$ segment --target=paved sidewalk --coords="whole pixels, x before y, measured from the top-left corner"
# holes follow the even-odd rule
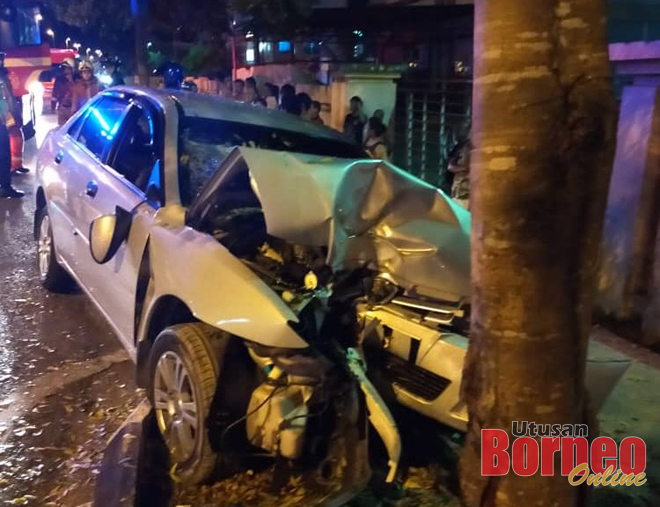
[[[592,349],[593,353],[615,354],[632,359],[633,363],[606,402],[599,415],[600,434],[613,437],[617,442],[628,436],[636,436],[642,438],[647,446],[647,465],[646,474],[648,481],[643,487],[597,487],[591,504],[598,507],[619,506],[623,507],[660,506],[660,356],[646,349],[621,338],[602,328],[595,328],[593,336],[596,340]]]

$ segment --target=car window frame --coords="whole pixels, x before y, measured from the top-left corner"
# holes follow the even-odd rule
[[[149,100],[144,100],[140,97],[134,96],[129,97],[129,106],[125,114],[122,118],[119,130],[121,134],[116,136],[111,143],[105,157],[106,159],[102,164],[108,173],[116,179],[120,181],[132,191],[143,198],[149,205],[156,209],[165,205],[164,151],[164,122],[158,108]],[[147,199],[146,192],[139,188],[111,165],[117,155],[118,149],[125,138],[124,129],[125,123],[130,120],[130,116],[135,108],[139,108],[148,112],[151,116],[153,120],[153,134],[159,166],[161,186],[159,198],[157,202]]]
[[[68,132],[68,134],[76,144],[80,148],[95,161],[104,166],[106,165],[106,161],[111,147],[116,141],[116,137],[109,143],[105,147],[101,156],[97,156],[87,147],[85,143],[81,142],[79,138],[83,127],[86,123],[89,117],[91,109],[105,99],[109,98],[117,100],[126,100],[127,106],[119,121],[118,132],[122,127],[130,110],[130,101],[124,94],[104,93],[91,103],[85,106],[84,118],[81,122],[76,131],[75,137]]]
[[[75,143],[78,145],[80,144],[77,139],[80,132],[82,126],[85,122],[89,114],[90,108],[100,101],[100,97],[96,97],[91,101],[87,104],[81,110],[79,114],[74,115],[70,121],[70,126],[67,122],[68,127],[66,131],[66,135]]]

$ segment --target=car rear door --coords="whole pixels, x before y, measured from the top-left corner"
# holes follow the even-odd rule
[[[75,253],[74,230],[70,195],[75,184],[76,165],[79,161],[78,152],[75,139],[86,116],[86,112],[82,112],[76,119],[52,134],[47,140],[47,147],[42,148],[39,157],[40,170],[39,179],[44,188],[56,248],[59,259],[75,272]]]

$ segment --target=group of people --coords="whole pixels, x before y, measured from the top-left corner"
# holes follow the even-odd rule
[[[353,96],[350,101],[349,112],[344,119],[343,132],[366,150],[372,158],[389,161],[390,145],[387,134],[388,130],[384,123],[384,111],[380,109],[375,110],[371,118],[367,118],[363,111],[363,102],[360,96]]]
[[[295,87],[289,83],[279,87],[269,82],[264,83],[260,88],[254,76],[245,80],[239,79],[221,81],[219,95],[246,103],[271,109],[278,109],[300,117],[318,125],[325,125],[320,115],[322,106],[318,101],[314,100],[305,92],[296,93]],[[383,109],[377,109],[371,118],[367,118],[363,111],[363,100],[358,96],[353,96],[350,101],[350,110],[344,121],[343,132],[361,146],[374,158],[385,160],[389,160],[390,146],[387,134],[388,130],[384,123],[384,113]]]
[[[253,76],[244,80],[238,79],[234,80],[228,79],[221,81],[219,92],[221,96],[270,109],[278,109],[300,117],[318,125],[323,125],[320,102],[311,99],[308,93],[298,92],[292,84],[286,84],[280,87],[269,82],[260,87]],[[55,80],[53,94],[59,125],[62,125],[90,99],[102,90],[103,86],[95,75],[93,63],[83,60],[75,73],[75,61],[68,58],[61,66],[62,73]],[[371,118],[366,117],[361,97],[355,96],[350,99],[349,112],[344,119],[343,132],[361,146],[373,159],[390,160],[391,145],[382,109],[375,110]],[[10,144],[11,128],[20,128],[20,107],[15,100],[4,63],[4,54],[0,52],[0,198],[24,196],[22,192],[13,188],[11,184],[12,166]],[[469,201],[469,146],[457,146],[450,158],[448,172],[451,176],[451,197],[467,209]],[[184,71],[178,66],[169,66],[164,73],[164,87],[182,89]],[[12,172],[19,174],[29,171],[21,167]]]
[[[239,79],[231,81],[230,79],[222,81],[220,85],[219,94],[224,97],[270,109],[278,109],[303,118],[319,125],[325,124],[320,116],[322,106],[319,101],[312,100],[308,93],[302,92],[296,93],[295,87],[289,83],[280,87],[267,81],[260,87],[253,76],[245,80]]]
[[[58,120],[58,125],[62,125],[90,99],[102,90],[103,86],[95,75],[94,66],[91,61],[83,60],[78,67],[78,73],[75,73],[75,61],[72,59],[66,59],[61,66],[61,73],[55,80],[53,91],[53,101],[55,101]]]
[[[23,123],[22,118],[22,106],[20,100],[15,97],[8,71],[4,64],[5,54],[0,51],[0,198],[22,198],[25,193],[13,187],[12,182],[12,175],[26,174],[29,170],[22,166]],[[61,73],[56,78],[53,89],[53,101],[57,112],[58,124],[62,125],[90,99],[104,88],[95,75],[94,66],[91,62],[84,60],[80,64],[75,74],[75,61],[71,59],[66,59],[61,66]],[[20,141],[20,147],[11,145]]]

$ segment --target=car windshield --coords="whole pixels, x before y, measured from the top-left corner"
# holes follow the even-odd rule
[[[342,158],[368,158],[362,149],[349,141],[315,136],[309,134],[238,122],[188,116],[184,116],[180,124],[180,186],[182,203],[187,206],[192,202],[203,186],[219,168],[224,160],[235,147],[244,146],[281,151],[286,151]]]

